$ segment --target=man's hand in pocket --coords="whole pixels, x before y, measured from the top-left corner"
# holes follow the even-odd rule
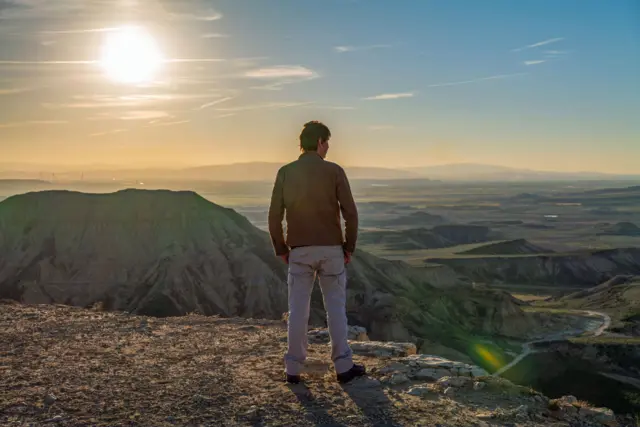
[[[280,258],[287,264],[289,264],[289,255],[288,253],[284,255],[279,255]]]
[[[352,253],[347,251],[344,251],[344,261],[345,265],[347,265],[351,262],[352,258]]]

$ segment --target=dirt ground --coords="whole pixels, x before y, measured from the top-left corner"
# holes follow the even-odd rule
[[[346,426],[414,426],[571,425],[550,419],[498,421],[487,416],[499,407],[506,411],[526,405],[536,407],[535,399],[522,393],[468,391],[458,393],[453,397],[435,394],[423,398],[406,394],[402,388],[384,385],[379,369],[393,361],[356,356],[357,362],[365,363],[372,374],[343,387],[338,384],[333,371],[295,387],[283,383],[282,357],[286,347],[286,331],[283,322],[246,319],[227,319],[195,315],[161,319],[59,306],[27,306],[4,302],[0,306],[0,426]],[[310,344],[310,357],[328,362],[329,347],[325,344]]]

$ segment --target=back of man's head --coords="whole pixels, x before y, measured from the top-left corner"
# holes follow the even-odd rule
[[[329,140],[331,133],[328,127],[319,121],[310,121],[304,125],[303,129],[300,135],[300,147],[302,151],[318,151],[318,142],[321,141],[325,142]]]

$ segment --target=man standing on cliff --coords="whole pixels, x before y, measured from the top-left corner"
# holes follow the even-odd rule
[[[365,367],[352,362],[352,352],[348,343],[348,329],[346,311],[346,266],[350,261],[356,245],[358,222],[358,213],[345,172],[339,165],[324,160],[329,149],[330,132],[327,126],[316,120],[305,124],[300,136],[300,146],[302,153],[298,160],[284,166],[278,172],[273,190],[269,212],[269,230],[276,255],[280,257],[289,265],[288,282],[289,315],[288,320],[288,350],[284,358],[287,383],[299,383],[303,365],[307,355],[307,331],[310,312],[310,301],[316,275],[318,274],[326,311],[332,348],[332,358],[339,382],[345,383],[365,374]],[[287,235],[285,240],[282,222],[286,212]],[[344,239],[341,228],[340,211],[345,221]]]

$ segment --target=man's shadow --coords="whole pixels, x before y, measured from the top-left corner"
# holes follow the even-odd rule
[[[340,385],[344,391],[360,410],[367,423],[377,427],[384,427],[399,426],[400,424],[394,422],[391,407],[391,402],[384,392],[381,384],[376,380],[366,377],[354,379],[351,383]],[[305,417],[317,427],[346,427],[350,425],[339,421],[327,411],[330,402],[313,395],[311,390],[302,383],[297,385],[289,385],[288,387],[294,394],[306,412]]]
[[[374,426],[381,427],[385,426],[389,427],[394,426],[399,426],[400,424],[394,422],[391,402],[384,392],[381,384],[376,380],[365,376],[365,377],[355,379],[349,383],[341,385],[341,388],[347,393],[354,403],[358,406],[369,423]]]
[[[294,394],[306,412],[305,417],[317,427],[348,427],[347,425],[336,420],[327,410],[329,403],[323,399],[315,397],[312,392],[304,383],[293,385],[289,385],[287,386]]]

